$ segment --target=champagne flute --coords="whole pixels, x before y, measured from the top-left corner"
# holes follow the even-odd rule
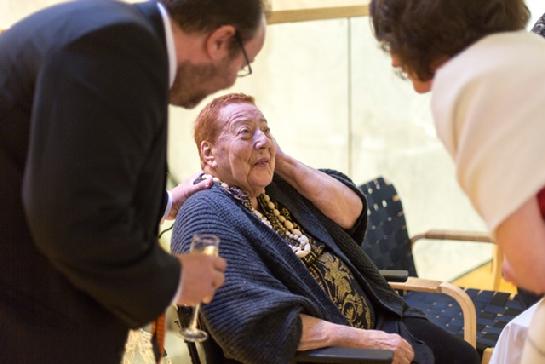
[[[219,243],[220,239],[215,235],[209,234],[195,234],[192,238],[190,247],[190,251],[197,252],[211,256],[218,256]],[[208,336],[206,332],[198,329],[198,320],[200,309],[200,304],[197,304],[193,309],[191,315],[191,319],[187,327],[182,327],[182,335],[185,340],[191,342],[201,342],[206,340]]]

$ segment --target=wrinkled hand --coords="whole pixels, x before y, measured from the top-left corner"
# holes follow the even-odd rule
[[[196,192],[205,189],[212,187],[212,179],[206,179],[202,181],[197,184],[193,184],[193,181],[201,174],[199,172],[175,187],[170,190],[172,197],[172,207],[164,219],[170,220],[175,219],[180,208],[187,199],[189,197]]]
[[[275,147],[275,160],[276,164],[278,164],[285,159],[287,155],[283,152],[275,138],[272,138],[272,141]]]
[[[194,252],[189,253],[176,256],[181,263],[182,267],[180,283],[180,294],[177,304],[192,306],[202,302],[207,303],[211,302],[216,290],[224,284],[224,274],[226,267],[226,263],[224,259],[220,257],[210,256],[202,253]]]
[[[411,346],[407,341],[397,334],[391,334],[376,330],[366,330],[367,334],[365,339],[366,345],[369,349],[380,349],[393,351],[394,354],[392,364],[410,364],[414,358],[414,352]]]

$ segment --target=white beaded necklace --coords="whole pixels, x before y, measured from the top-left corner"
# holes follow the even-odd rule
[[[269,219],[262,213],[252,206],[246,194],[245,199],[240,196],[235,196],[233,188],[216,177],[205,174],[203,174],[201,178],[212,178],[212,180],[223,188],[229,193],[233,195],[242,202],[244,206],[250,210],[260,221],[271,229],[286,237],[292,250],[298,258],[305,258],[311,251],[311,246],[309,237],[302,232],[296,225],[281,214],[276,205],[271,199],[270,196],[265,193],[260,196],[262,199],[262,206],[267,208],[273,216],[275,216],[285,230],[283,231],[277,231]]]

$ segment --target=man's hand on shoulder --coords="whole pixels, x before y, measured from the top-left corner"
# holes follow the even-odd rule
[[[169,191],[172,197],[172,206],[164,218],[168,220],[171,220],[176,218],[178,211],[186,200],[193,194],[201,190],[209,188],[212,186],[212,179],[205,179],[196,184],[194,182],[201,172],[199,172],[175,187]]]

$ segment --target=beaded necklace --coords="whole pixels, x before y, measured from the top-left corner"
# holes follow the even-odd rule
[[[257,197],[258,205],[262,212],[252,206],[250,199],[247,193],[241,189],[235,186],[230,186],[217,178],[204,174],[200,178],[211,178],[213,182],[220,186],[237,200],[241,202],[243,206],[253,213],[261,222],[276,232],[288,242],[288,245],[300,260],[305,257],[311,252],[311,238],[305,234],[297,223],[291,220],[290,213],[286,208],[278,209],[276,204],[271,199],[265,192]]]

